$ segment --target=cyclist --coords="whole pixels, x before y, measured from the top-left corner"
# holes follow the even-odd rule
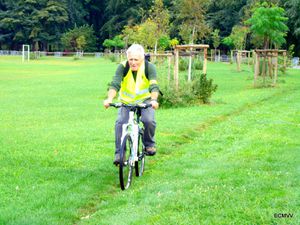
[[[155,109],[158,109],[159,105],[157,101],[159,90],[157,82],[156,67],[145,59],[145,55],[144,48],[138,44],[132,44],[126,52],[127,56],[127,61],[122,62],[117,68],[114,76],[108,91],[108,97],[104,101],[104,107],[108,108],[119,91],[119,99],[123,104],[151,103],[152,107],[153,108],[141,109],[141,121],[143,122],[145,130],[143,140],[146,150],[147,155],[152,156],[156,154],[155,138],[154,140],[156,126],[155,115]],[[128,122],[129,111],[126,107],[121,107],[118,112],[118,116],[115,125],[115,155],[114,164],[118,165],[120,161],[120,149],[122,133],[122,125]]]

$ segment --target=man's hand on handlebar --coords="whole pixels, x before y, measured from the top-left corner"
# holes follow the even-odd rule
[[[156,110],[157,109],[159,108],[159,102],[158,104],[157,100],[151,100],[151,102],[150,102],[152,106],[152,108]]]
[[[111,99],[108,99],[104,100],[103,104],[105,108],[107,108],[111,105],[109,104],[113,102],[112,101]]]

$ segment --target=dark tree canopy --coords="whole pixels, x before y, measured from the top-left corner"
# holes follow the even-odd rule
[[[22,44],[30,44],[32,50],[44,50],[51,51],[64,49],[61,39],[63,35],[73,29],[87,25],[93,28],[97,39],[95,47],[99,50],[103,50],[103,43],[105,39],[112,39],[116,36],[122,34],[125,25],[133,26],[142,24],[148,19],[155,1],[135,0],[12,0],[0,0],[0,49],[6,49],[19,50]],[[211,31],[218,29],[221,40],[230,35],[233,27],[241,25],[251,17],[251,10],[256,3],[264,1],[261,0],[210,0],[205,13],[205,22]],[[300,55],[300,15],[300,0],[271,0],[266,2],[271,2],[285,9],[289,30],[286,39],[286,44],[282,47],[287,48],[294,43],[297,54]],[[182,26],[184,21],[179,17],[180,13],[177,6],[180,1],[174,0],[163,0],[164,7],[168,10],[170,21],[168,32],[170,38],[176,38],[182,42]],[[195,42],[213,44],[212,35],[205,35],[205,37],[199,37]],[[253,47],[248,40],[246,48],[250,49]],[[193,0],[185,0],[188,2]]]

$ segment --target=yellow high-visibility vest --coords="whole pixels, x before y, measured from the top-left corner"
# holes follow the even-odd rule
[[[145,74],[145,64],[143,61],[137,72],[136,79],[135,81],[132,72],[130,68],[127,73],[124,77],[121,83],[121,86],[119,94],[119,98],[122,103],[127,104],[135,104],[143,102],[146,99],[151,97],[149,90],[150,83]],[[126,65],[126,61],[124,62],[122,62],[124,69]]]

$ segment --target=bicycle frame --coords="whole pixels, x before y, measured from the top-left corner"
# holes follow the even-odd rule
[[[135,161],[138,161],[138,156],[137,152],[138,146],[139,128],[140,129],[139,125],[135,119],[134,120],[135,111],[130,109],[128,122],[127,124],[123,124],[122,128],[122,132],[121,143],[123,143],[124,138],[128,135],[129,135],[131,139],[133,144],[132,148],[133,150],[131,153],[131,155],[129,161],[130,166],[133,166]]]
[[[124,107],[129,107],[130,111],[129,112],[129,116],[128,123],[122,125],[122,132],[121,143],[123,143],[124,138],[128,135],[129,135],[131,139],[133,144],[132,149],[133,149],[132,153],[130,157],[130,165],[132,166],[134,162],[135,162],[139,160],[138,153],[138,145],[139,133],[141,129],[140,124],[139,126],[140,116],[140,112],[139,110],[143,108],[145,109],[153,106],[150,104],[144,104],[144,103],[136,105],[126,105],[122,103],[111,103],[110,106],[113,106],[117,108]],[[136,114],[136,120],[134,117]]]
[[[115,108],[126,107],[129,109],[129,113],[128,122],[122,125],[121,147],[120,151],[122,160],[119,164],[119,176],[121,189],[124,190],[130,186],[132,179],[133,168],[135,168],[136,176],[141,176],[144,170],[145,160],[145,156],[144,152],[143,143],[138,142],[141,140],[143,132],[143,128],[139,125],[141,113],[141,109],[145,109],[152,106],[151,104],[127,105],[120,103],[111,103],[110,106],[114,106]],[[130,151],[130,155],[126,156],[126,151]],[[126,174],[126,167],[128,170],[128,174]],[[139,147],[141,143],[142,151]],[[125,147],[127,143],[129,146]]]

